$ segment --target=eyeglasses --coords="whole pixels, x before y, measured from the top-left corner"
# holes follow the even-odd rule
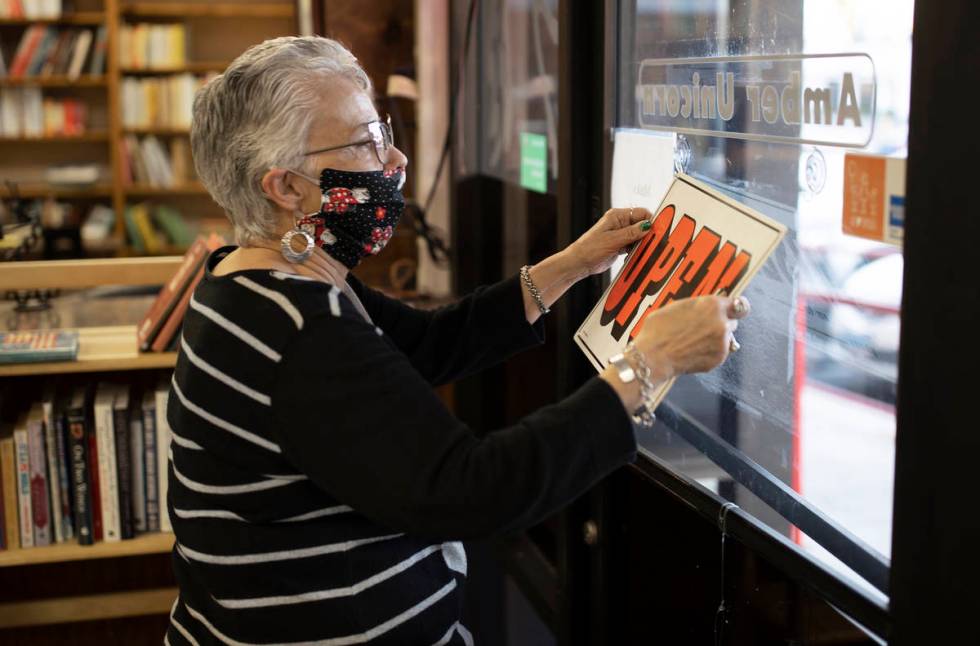
[[[336,146],[309,151],[304,153],[305,156],[347,148],[369,144],[373,144],[379,162],[383,165],[387,163],[390,149],[393,147],[393,132],[390,116],[386,116],[385,121],[373,121],[366,124],[370,137],[369,139]]]

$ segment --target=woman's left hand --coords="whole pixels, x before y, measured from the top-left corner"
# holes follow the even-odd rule
[[[628,252],[633,243],[642,238],[651,228],[652,214],[646,208],[634,207],[632,208],[616,208],[608,210],[591,228],[565,250],[577,272],[582,277],[599,273],[608,270],[617,256]]]

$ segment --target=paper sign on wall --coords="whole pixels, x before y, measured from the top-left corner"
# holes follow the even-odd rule
[[[842,227],[844,233],[901,246],[904,236],[905,178],[905,159],[849,153],[845,157],[843,213]]]
[[[737,202],[686,175],[677,175],[655,213],[652,228],[630,253],[624,266],[576,333],[575,340],[598,371],[608,364],[610,357],[623,351],[628,342],[638,334],[647,315],[677,299],[721,293],[739,295],[786,234],[786,226]],[[655,399],[658,404],[672,384],[673,379],[659,388]]]

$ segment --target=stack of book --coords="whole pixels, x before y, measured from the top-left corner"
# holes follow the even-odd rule
[[[167,205],[152,205],[145,202],[127,206],[124,215],[125,225],[129,242],[137,252],[154,254],[166,251],[170,252],[169,246],[185,249],[193,243],[195,235],[193,229],[179,210]]]
[[[138,23],[138,24],[121,24],[119,34],[119,63],[122,68],[135,70],[148,69],[174,69],[184,66],[186,62],[186,30],[184,24],[160,24]]]
[[[187,183],[191,178],[190,155],[186,139],[172,138],[166,150],[160,140],[151,134],[141,139],[129,134],[120,141],[120,156],[122,167],[123,182],[128,185],[134,183],[143,184],[156,187],[170,187]]]
[[[76,99],[56,99],[43,97],[41,88],[0,88],[0,136],[9,137],[40,137],[57,135],[70,136],[82,135],[86,130],[87,112],[86,103]]]
[[[124,128],[164,128],[176,130],[186,130],[190,127],[194,93],[207,81],[188,73],[159,78],[142,78],[128,77],[123,79],[121,93],[122,117]]]
[[[9,64],[0,56],[0,76],[8,75],[12,78],[45,77],[56,75],[65,75],[72,79],[78,78],[84,70],[93,75],[104,74],[107,43],[107,32],[105,26],[99,27],[97,31],[85,28],[61,28],[50,25],[32,25],[24,31]]]
[[[56,18],[62,14],[62,0],[0,0],[0,18],[21,19]]]
[[[196,239],[184,256],[182,262],[174,276],[164,285],[138,327],[137,336],[140,350],[159,352],[174,348],[179,338],[180,328],[194,290],[203,277],[205,261],[210,252],[226,244],[224,238],[215,232],[206,237],[202,235]]]
[[[120,541],[144,532],[171,530],[166,506],[168,450],[171,435],[165,414],[170,380],[168,375],[146,388],[113,382],[49,384],[39,401],[34,402],[12,427],[0,431],[0,516],[3,520],[0,539],[5,550],[41,546],[76,539],[83,546],[98,541]]]

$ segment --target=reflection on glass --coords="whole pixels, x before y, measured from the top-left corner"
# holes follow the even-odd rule
[[[801,0],[794,2],[733,0],[643,1],[621,3],[617,127],[662,127],[672,120],[650,115],[649,92],[637,86],[689,78],[691,70],[669,65],[669,60],[752,56],[777,57],[825,54],[866,54],[874,66],[874,107],[859,98],[870,82],[864,67],[856,91],[862,116],[874,111],[874,128],[856,138],[834,138],[833,129],[800,123],[777,122],[780,139],[756,138],[747,140],[683,130],[687,172],[789,226],[790,234],[747,291],[754,313],[737,331],[742,350],[716,372],[680,379],[668,398],[669,404],[711,430],[805,497],[806,501],[886,558],[890,551],[898,339],[902,268],[901,250],[841,233],[845,151],[905,156],[910,88],[912,0]],[[666,425],[661,424],[643,440],[644,448],[708,485],[825,560],[861,586],[867,583],[827,552],[812,536],[804,535]],[[815,68],[796,62],[813,85],[838,83],[850,69],[836,68],[824,60]],[[773,123],[752,124],[752,115],[736,112],[724,131],[772,135]],[[781,79],[780,66],[734,68],[746,78]],[[643,61],[668,62],[659,72]],[[800,140],[848,144],[848,148]]]

